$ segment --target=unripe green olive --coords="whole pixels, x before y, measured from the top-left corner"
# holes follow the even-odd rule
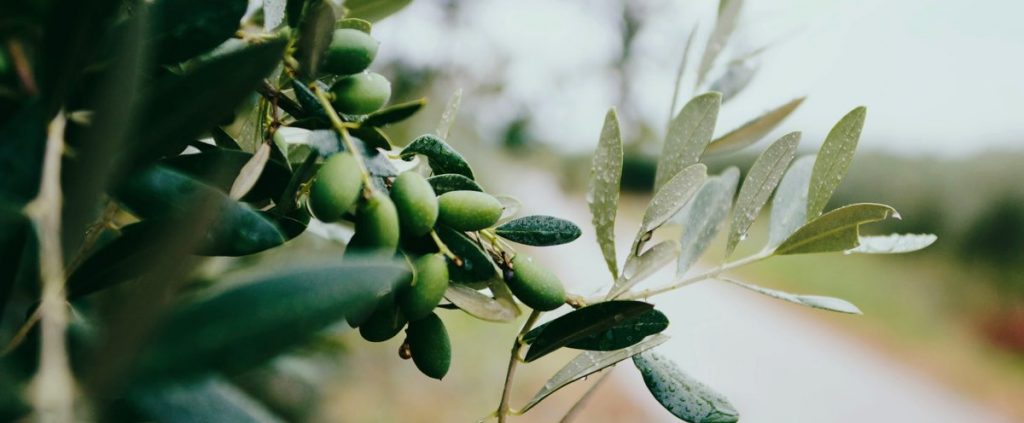
[[[501,203],[494,197],[485,193],[473,191],[453,191],[438,196],[439,210],[439,221],[454,229],[462,231],[474,231],[488,228],[495,224],[501,216],[503,209]]]
[[[351,250],[366,250],[390,256],[394,254],[397,248],[400,234],[397,212],[394,205],[386,195],[375,191],[372,196],[358,207],[355,219],[355,233],[348,246]]]
[[[332,86],[331,90],[334,96],[333,105],[338,112],[349,114],[368,114],[381,108],[387,103],[391,95],[391,84],[386,78],[379,74],[371,72],[364,72],[347,76],[340,79]]]
[[[433,189],[426,179],[416,172],[409,171],[401,174],[395,179],[392,185],[390,196],[394,203],[398,212],[403,234],[418,236],[426,234],[433,228],[438,216],[438,201]]]
[[[359,326],[359,334],[366,340],[372,342],[382,342],[391,339],[400,332],[407,322],[407,319],[401,309],[393,301],[382,301],[368,319]]]
[[[359,196],[362,189],[362,183],[359,165],[354,156],[346,151],[329,156],[318,171],[309,192],[309,205],[314,215],[320,220],[326,222],[333,222],[339,220],[348,211],[352,208]]]
[[[322,64],[323,70],[329,73],[344,75],[354,74],[365,70],[375,58],[380,43],[367,33],[356,29],[348,28],[334,30],[332,40],[325,54]]]
[[[449,370],[451,359],[451,346],[447,332],[440,318],[436,314],[432,313],[421,319],[411,321],[407,330],[407,341],[413,361],[419,370],[430,378],[442,379]]]
[[[442,254],[438,253],[420,257],[413,262],[414,276],[412,285],[403,289],[399,295],[398,301],[404,314],[411,320],[415,320],[423,318],[430,314],[435,307],[440,303],[448,286],[449,276],[447,262]]]
[[[512,261],[512,275],[506,281],[509,288],[516,297],[526,305],[538,311],[548,311],[556,309],[566,301],[566,294],[561,282],[555,274],[538,263],[534,262],[532,258],[523,254],[517,254]]]

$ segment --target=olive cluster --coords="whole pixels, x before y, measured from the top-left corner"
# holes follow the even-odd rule
[[[333,31],[331,42],[326,51],[321,65],[322,69],[328,73],[343,76],[330,87],[333,97],[332,105],[338,112],[355,115],[361,115],[373,112],[383,107],[391,98],[391,84],[384,76],[366,70],[375,58],[379,47],[379,42],[366,32],[353,28],[340,28]]]

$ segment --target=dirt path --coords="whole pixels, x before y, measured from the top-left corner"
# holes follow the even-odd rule
[[[705,282],[653,299],[673,323],[666,332],[673,338],[658,350],[670,356],[689,372],[729,397],[747,422],[907,422],[954,423],[974,421],[1011,422],[1009,418],[997,414],[984,406],[873,350],[854,339],[808,317],[783,308],[796,306],[767,299],[735,287]],[[488,171],[493,174],[517,174],[515,180],[489,187],[494,192],[508,193],[527,201],[523,214],[544,213],[571,219],[584,228],[584,235],[576,242],[535,256],[557,269],[572,292],[588,295],[610,282],[594,238],[586,205],[582,195],[567,196],[559,189],[556,179],[545,173],[520,166],[513,172]],[[649,397],[637,372],[626,364],[614,373],[612,381],[635,393],[635,399],[667,422],[677,421]],[[621,215],[617,229],[621,258],[637,226],[637,216]],[[656,285],[672,275],[660,273],[647,283]]]

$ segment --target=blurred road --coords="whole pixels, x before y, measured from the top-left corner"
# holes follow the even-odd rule
[[[1008,418],[906,366],[813,319],[820,311],[793,311],[799,306],[762,297],[746,290],[708,280],[652,299],[673,323],[666,332],[673,338],[657,350],[677,361],[686,371],[726,395],[740,411],[744,422],[819,422],[842,423],[881,422],[1012,422]],[[489,175],[516,175],[513,181],[492,181],[491,192],[506,193],[528,201],[521,214],[542,213],[567,218],[580,225],[585,234],[576,242],[533,255],[556,269],[571,292],[588,296],[611,283],[590,225],[589,211],[582,195],[567,197],[551,175],[519,166],[505,170],[489,169]],[[638,373],[626,363],[614,372],[612,382],[628,386],[636,401],[666,422],[678,422],[649,396]],[[638,225],[638,213],[620,212],[617,234],[621,261]],[[675,268],[653,277],[644,285],[661,285]],[[579,421],[588,421],[585,413]]]

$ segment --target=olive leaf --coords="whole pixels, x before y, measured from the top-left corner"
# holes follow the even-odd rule
[[[640,230],[641,234],[646,234],[661,226],[677,213],[693,196],[705,181],[707,169],[705,165],[699,163],[688,166],[680,171],[660,189],[655,194],[644,213]]]
[[[704,153],[707,156],[734,152],[754,144],[773,130],[803,103],[806,97],[800,97],[769,111],[716,139],[708,145]]]
[[[163,246],[161,242],[174,228],[170,225],[154,220],[128,225],[121,230],[121,235],[91,254],[68,278],[65,284],[65,291],[68,298],[73,300],[121,283],[136,279],[155,263],[155,256]]]
[[[749,84],[760,68],[758,60],[758,56],[765,51],[768,47],[761,47],[751,52],[744,54],[729,61],[725,71],[719,78],[713,81],[709,89],[713,91],[722,93],[722,102],[724,103],[732,99],[744,90]]]
[[[377,127],[371,126],[360,126],[348,130],[350,134],[358,138],[371,148],[377,148],[385,150],[391,150],[392,146],[391,140],[382,130]]]
[[[824,310],[857,315],[863,314],[856,306],[842,299],[830,297],[813,295],[798,295],[770,289],[754,285],[727,278],[718,277],[717,279],[728,282],[747,289],[770,297],[793,303]]]
[[[472,316],[483,320],[499,322],[513,322],[520,313],[517,307],[513,306],[511,308],[507,302],[501,301],[484,294],[465,285],[451,283],[443,296],[450,301],[461,310]]]
[[[310,119],[318,123],[323,127],[307,128],[308,129],[325,129],[330,128],[327,113],[310,87],[298,80],[292,80],[291,84],[297,101],[301,107],[304,114],[295,118],[301,118]],[[327,85],[320,81],[314,81],[313,84],[326,92],[330,89]]]
[[[699,25],[695,23],[687,38],[680,61],[679,65],[676,72],[669,112],[668,121],[670,126],[673,118],[676,113],[676,109],[678,102],[678,98],[679,92],[682,86],[682,81],[689,62],[689,58],[691,50],[691,46],[695,38]]]
[[[848,253],[875,254],[892,254],[907,253],[921,250],[928,247],[937,240],[937,236],[933,234],[892,234],[881,236],[860,236],[859,241],[860,246],[847,250]]]
[[[43,107],[39,102],[33,102],[12,113],[0,129],[0,139],[5,141],[0,143],[0,171],[4,176],[0,180],[0,201],[13,204],[24,204],[34,198],[39,188],[46,138],[46,119]]]
[[[807,221],[807,195],[815,156],[811,155],[798,158],[793,162],[780,182],[773,199],[771,210],[769,233],[769,239],[766,248],[770,249],[777,246]]]
[[[515,219],[505,223],[495,228],[495,233],[504,238],[522,244],[534,246],[548,246],[564,244],[577,239],[581,234],[580,228],[573,223],[569,221],[550,216],[534,215]]]
[[[722,228],[731,208],[739,179],[739,170],[735,167],[730,167],[717,176],[708,178],[693,199],[677,216],[677,220],[683,227],[680,242],[681,250],[678,257],[676,275],[685,274],[707,249],[714,238]]]
[[[371,113],[361,122],[361,126],[367,126],[380,127],[389,125],[400,122],[412,116],[426,105],[427,101],[425,97],[417,100],[391,105]]]
[[[670,413],[684,421],[694,423],[732,423],[739,421],[739,415],[734,406],[722,395],[685,373],[671,360],[659,354],[650,351],[633,356],[633,360],[653,397]]]
[[[780,181],[795,156],[800,139],[800,132],[793,132],[782,137],[766,149],[752,165],[744,181],[737,198],[733,215],[726,247],[726,256],[730,255],[741,240],[745,239],[748,231]]]
[[[193,422],[214,420],[241,422],[261,422],[270,423],[283,421],[268,410],[263,404],[249,396],[236,386],[219,376],[210,376],[184,383],[174,383],[163,385],[147,385],[130,393],[128,398],[132,405],[144,414],[155,421],[182,422]]]
[[[181,173],[208,185],[215,187],[224,192],[228,192],[232,186],[236,177],[253,158],[253,154],[237,150],[213,149],[196,154],[181,155],[162,159],[159,163],[163,166]],[[266,161],[260,174],[251,189],[243,198],[247,201],[257,201],[265,199],[276,199],[284,190],[292,174],[286,166],[279,162],[271,159]]]
[[[243,198],[254,187],[261,176],[270,157],[271,149],[271,144],[264,141],[250,159],[242,167],[229,190],[229,197],[237,200]]]
[[[411,275],[405,265],[386,261],[329,261],[306,263],[300,261],[287,266],[273,265],[227,276],[221,283],[230,288],[216,295],[177,307],[153,335],[152,341],[142,353],[137,367],[139,380],[180,379],[216,371],[233,372],[248,369],[311,339],[317,332],[344,319],[349,315],[376,307],[377,302]]]
[[[240,151],[241,147],[236,140],[219,127],[215,127],[210,130],[211,136],[216,146],[222,149]]]
[[[860,137],[866,115],[866,110],[863,106],[854,109],[842,118],[829,132],[817,156],[812,173],[811,181],[808,195],[807,218],[814,218],[819,216],[825,208],[832,195],[845,175],[851,162]]]
[[[298,34],[296,44],[296,57],[299,62],[299,71],[309,79],[315,78],[318,74],[319,68],[325,53],[332,39],[336,19],[333,6],[326,0],[310,0],[306,3],[298,29]]]
[[[680,252],[680,244],[672,239],[658,243],[638,256],[632,255],[628,257],[621,274],[607,295],[607,299],[614,299],[648,277],[668,263],[676,259]]]
[[[434,135],[426,134],[417,138],[400,152],[400,157],[405,160],[409,160],[418,153],[427,157],[428,163],[435,174],[459,174],[474,180],[474,175],[472,170],[461,154],[460,154],[443,140]]]
[[[247,2],[243,0],[158,0],[151,5],[154,24],[153,43],[158,63],[165,64],[177,63],[214,48],[233,36],[238,29],[240,21],[246,10]]]
[[[614,279],[619,274],[615,248],[615,236],[614,231],[619,199],[623,160],[623,147],[619,124],[615,109],[610,109],[606,115],[597,147],[593,156],[588,189],[586,198],[591,214],[597,240],[608,268]]]
[[[478,244],[460,232],[442,225],[438,225],[435,230],[440,238],[461,261],[461,265],[449,261],[449,272],[451,280],[455,282],[479,282],[486,281],[496,276],[496,271],[489,255],[480,248]]]
[[[442,175],[437,175],[427,178],[436,195],[440,195],[452,191],[472,191],[483,192],[483,190],[475,181],[460,174],[444,174]]]
[[[443,139],[448,139],[450,131],[453,126],[457,113],[461,103],[463,89],[459,88],[454,91],[445,108],[435,132],[437,136]]]
[[[529,402],[520,409],[521,413],[529,410],[553,393],[574,382],[611,366],[617,363],[662,344],[670,338],[663,334],[657,334],[629,347],[613,351],[586,351],[578,355],[558,371],[555,375],[551,377]]]
[[[658,163],[655,178],[655,190],[658,190],[684,168],[696,163],[711,140],[713,135],[721,102],[721,94],[711,92],[694,97],[684,106],[670,124]]]
[[[784,242],[775,249],[774,254],[779,255],[845,251],[853,249],[860,245],[859,226],[865,223],[876,222],[892,217],[899,218],[899,214],[892,207],[880,204],[864,203],[859,203],[838,208],[820,216],[804,225],[787,238]]]
[[[506,195],[494,195],[495,199],[497,199],[502,206],[503,211],[497,222],[499,225],[507,222],[516,217],[522,208],[522,203],[517,198]]]
[[[17,280],[19,271],[21,271],[23,256],[33,255],[26,249],[34,243],[28,241],[33,237],[29,220],[17,209],[0,204],[0,256],[4,257],[8,264],[0,269],[0,316],[2,316]]]
[[[407,6],[411,4],[412,0],[346,0],[343,5],[347,11],[345,18],[357,18],[366,20],[372,22],[376,22],[399,11]]]
[[[536,328],[524,336],[524,341],[532,344],[523,359],[527,362],[531,362],[561,348],[596,334],[603,334],[613,327],[644,314],[653,308],[652,304],[639,301],[608,301],[595,304],[575,310]]]
[[[697,89],[703,84],[708,73],[714,65],[716,60],[721,52],[724,48],[735,29],[742,6],[743,0],[720,0],[719,5],[719,13],[717,17],[716,24],[707,41],[698,69],[696,84]]]

